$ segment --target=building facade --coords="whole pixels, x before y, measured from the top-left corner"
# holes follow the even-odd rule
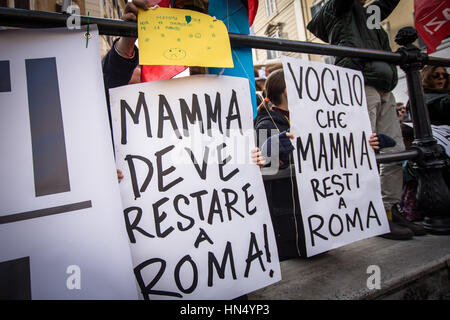
[[[259,36],[285,39],[301,41],[306,41],[305,26],[301,6],[301,0],[260,0],[257,13],[253,25],[253,31],[254,35]],[[277,65],[281,64],[281,54],[305,59],[308,59],[308,55],[299,53],[286,52],[282,52],[270,50],[254,49],[253,54],[254,63],[255,67]]]
[[[64,0],[0,0],[0,7],[18,8],[23,9],[61,13],[66,6],[71,4],[76,5],[80,8],[80,15],[86,15],[88,14],[92,17],[98,17],[112,19],[120,19],[124,10],[127,0],[74,0],[70,1]],[[102,58],[108,51],[113,43],[113,37],[107,36],[100,36],[100,53]]]

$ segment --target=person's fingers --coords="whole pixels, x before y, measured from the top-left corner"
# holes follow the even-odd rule
[[[286,135],[288,138],[293,139],[294,139],[294,135],[292,133],[288,132],[287,131]]]
[[[134,0],[131,2],[127,2],[124,12],[122,16],[122,20],[127,21],[132,21],[136,22],[137,21],[138,9],[139,8],[146,10],[150,8],[149,7],[154,5],[160,2],[160,0]]]
[[[138,8],[145,9],[145,10],[149,8],[149,7],[157,4],[161,1],[149,0],[133,0],[132,3]]]
[[[379,142],[378,137],[376,133],[372,133],[369,140],[369,143],[374,150],[378,150],[379,148]]]
[[[255,155],[257,156],[252,156],[251,159],[253,162],[257,162],[260,157],[263,157],[260,155]]]
[[[132,2],[128,2],[124,10],[124,12],[121,18],[122,20],[127,21],[132,21],[136,22],[137,20],[138,9],[137,8]]]
[[[252,158],[256,158],[261,155],[261,153],[259,149],[260,148],[256,148],[251,151],[251,156]]]
[[[259,157],[256,163],[258,166],[263,167],[266,163],[265,159],[264,157],[260,157],[260,159]]]
[[[116,170],[117,174],[118,182],[120,183],[122,180],[124,176],[123,175],[122,171],[119,169]]]

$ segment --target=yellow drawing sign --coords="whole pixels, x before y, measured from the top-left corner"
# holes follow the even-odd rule
[[[234,67],[232,57],[230,43],[227,30],[223,22],[205,14],[194,11],[181,9],[156,8],[147,10],[139,9],[138,20],[139,63],[143,65],[177,65],[211,67],[225,67],[230,68]]]

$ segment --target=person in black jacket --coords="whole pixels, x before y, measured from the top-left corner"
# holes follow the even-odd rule
[[[372,25],[367,22],[372,21],[364,6],[366,0],[329,0],[313,18],[306,28],[323,41],[335,45],[381,50],[391,52],[388,36],[379,23],[388,17],[398,4],[400,0],[379,0],[371,2],[371,6],[377,6],[380,13],[378,24]],[[381,153],[391,153],[404,151],[404,144],[399,121],[397,117],[395,99],[391,91],[397,86],[398,78],[396,66],[387,62],[370,60],[351,57],[336,57],[335,65],[362,71],[364,76],[367,105],[372,131],[389,136],[396,141],[395,147],[385,148]],[[401,162],[391,162],[380,165],[380,178],[383,202],[390,225],[391,232],[382,236],[389,239],[402,240],[411,239],[413,235],[423,234],[423,227],[407,223],[396,208],[401,199],[403,178]]]
[[[279,69],[270,74],[266,81],[265,87],[266,97],[264,102],[258,108],[258,112],[254,122],[254,126],[256,133],[259,138],[257,144],[261,150],[262,155],[266,159],[265,164],[274,161],[270,158],[278,159],[272,155],[279,150],[271,150],[272,145],[268,147],[267,138],[273,139],[275,135],[279,137],[279,145],[287,147],[279,152],[279,159],[280,163],[271,164],[290,171],[287,177],[280,179],[264,181],[264,184],[269,205],[270,212],[275,234],[280,261],[298,257],[306,257],[306,251],[303,240],[304,236],[302,217],[301,219],[297,187],[293,166],[288,167],[292,163],[292,153],[293,147],[290,141],[294,136],[287,131],[290,129],[289,112],[287,101],[287,93],[283,70]]]
[[[138,66],[138,49],[135,45],[137,38],[131,37],[122,37],[114,40],[112,47],[103,59],[102,63],[103,75],[110,125],[112,132],[112,124],[109,100],[109,89],[125,85],[129,83],[133,75],[133,73]],[[148,9],[147,1],[143,0],[133,0],[132,2],[128,2],[121,19],[125,21],[130,21],[137,22],[138,8],[144,9]]]
[[[111,132],[111,138],[113,142],[112,127],[112,122],[109,95],[109,89],[112,88],[128,84],[132,78],[133,74],[138,66],[138,48],[135,46],[136,38],[130,37],[122,37],[115,40],[111,49],[102,60],[102,67],[108,115]],[[121,20],[137,22],[137,17],[138,7],[144,9],[148,9],[147,2],[144,0],[133,0],[132,2],[128,2]],[[117,168],[117,175],[119,184],[123,178],[123,174],[121,170]]]
[[[266,82],[266,89],[265,87],[266,97],[263,103],[259,105],[257,115],[254,121],[254,125],[258,137],[261,137],[263,141],[258,144],[266,158],[270,159],[272,157],[266,153],[270,153],[270,149],[264,147],[264,139],[278,134],[280,147],[286,146],[288,148],[280,150],[279,157],[280,161],[279,165],[283,168],[289,165],[289,155],[292,150],[289,146],[291,144],[289,140],[294,137],[288,132],[290,128],[289,115],[289,111],[287,101],[287,96],[283,70],[279,69],[270,74],[270,75]]]

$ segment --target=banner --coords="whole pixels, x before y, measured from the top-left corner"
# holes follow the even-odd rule
[[[448,125],[431,125],[432,133],[434,138],[436,139],[437,143],[443,146],[445,150],[445,152],[450,158],[450,126]],[[404,124],[412,128],[413,128],[413,124],[408,122],[404,122]]]
[[[124,178],[120,185],[124,209],[123,213],[131,247],[135,276],[144,299],[228,299],[235,298],[273,283],[281,279],[277,250],[261,174],[258,167],[250,161],[250,151],[254,146],[254,134],[248,80],[243,78],[211,75],[199,75],[191,77],[151,82],[110,89],[111,106],[117,167],[123,171]]]
[[[191,66],[220,67],[233,68],[233,59],[232,59],[230,42],[227,30],[223,22],[212,17],[206,14],[191,10],[164,8],[155,8],[148,10],[139,9],[138,20],[139,58],[139,63],[147,65],[168,65]]]
[[[137,299],[136,287],[132,272],[131,256],[122,216],[122,210],[112,147],[99,54],[98,33],[94,25],[90,27],[91,39],[87,48],[83,30],[70,31],[65,28],[57,29],[12,30],[0,31],[0,79],[5,86],[0,86],[0,147],[2,151],[0,189],[0,299]]]
[[[449,156],[450,158],[450,126],[446,125],[431,125],[433,136],[436,139],[437,143],[443,146],[448,157]]]
[[[368,142],[371,134],[371,128],[367,109],[363,75],[360,72],[327,64],[307,61],[283,56],[282,59],[289,103],[291,131],[294,135],[294,158],[301,213],[304,226],[307,255],[312,256],[366,238],[390,232],[388,222],[383,205],[375,155]]]
[[[450,0],[414,0],[415,26],[420,36],[427,46],[427,53],[430,54],[436,51],[437,48],[441,43],[450,33]]]

